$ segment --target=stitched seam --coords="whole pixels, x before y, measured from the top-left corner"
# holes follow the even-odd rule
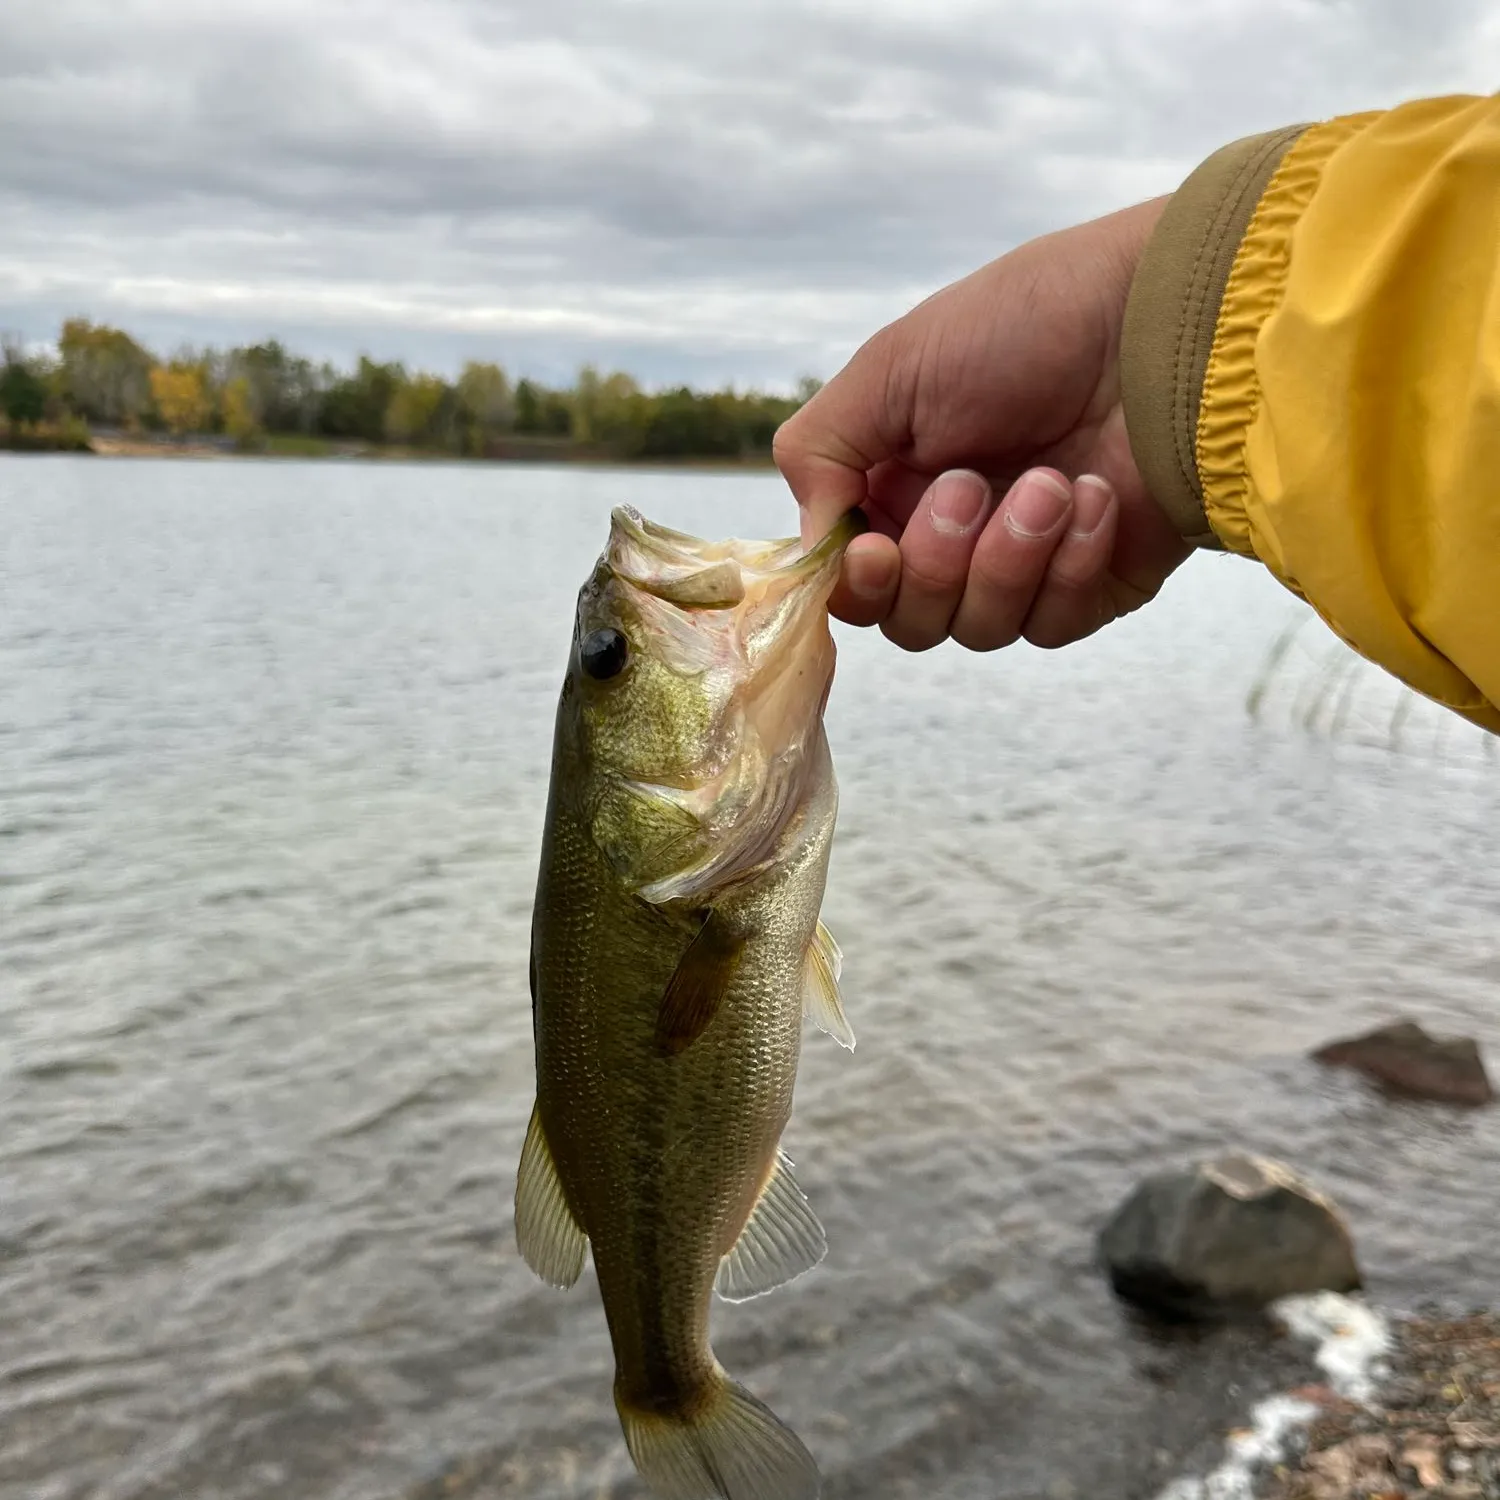
[[[1173,405],[1171,426],[1172,444],[1179,475],[1190,496],[1199,493],[1195,474],[1191,472],[1184,451],[1181,432],[1185,420],[1188,398],[1183,374],[1184,352],[1189,340],[1200,272],[1206,250],[1212,238],[1218,210],[1205,225],[1180,309],[1176,358],[1173,367]]]

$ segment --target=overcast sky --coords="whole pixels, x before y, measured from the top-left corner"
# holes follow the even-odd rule
[[[279,336],[314,354],[345,360],[361,350],[447,369],[476,354],[546,378],[566,378],[585,358],[662,381],[790,383],[801,373],[830,374],[866,335],[934,288],[1031,235],[1172,187],[1213,147],[1248,131],[1434,93],[1500,88],[1500,4],[1490,0],[560,0],[0,0],[0,327],[44,339],[69,312],[121,322],[156,345]]]

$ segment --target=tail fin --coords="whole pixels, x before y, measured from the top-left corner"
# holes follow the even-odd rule
[[[693,1404],[691,1415],[663,1414],[632,1407],[617,1394],[616,1402],[629,1452],[640,1474],[663,1500],[817,1500],[822,1482],[815,1461],[797,1436],[760,1401],[719,1371],[705,1395]]]

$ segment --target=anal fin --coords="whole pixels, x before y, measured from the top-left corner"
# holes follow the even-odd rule
[[[559,1289],[570,1289],[579,1279],[586,1259],[588,1240],[567,1202],[540,1119],[539,1109],[534,1106],[520,1160],[515,1200],[515,1219],[517,1242],[523,1258],[541,1280]]]
[[[855,1045],[855,1036],[844,1012],[838,983],[842,966],[842,954],[828,929],[819,921],[804,960],[803,987],[804,1015],[845,1048],[852,1051]]]
[[[720,1262],[714,1288],[725,1301],[740,1302],[772,1291],[815,1267],[826,1255],[828,1246],[825,1230],[797,1184],[786,1156],[778,1150],[772,1171],[735,1246]]]

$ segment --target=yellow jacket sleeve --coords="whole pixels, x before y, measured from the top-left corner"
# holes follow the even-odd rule
[[[1188,538],[1259,559],[1354,648],[1427,696],[1500,733],[1500,98],[1434,99],[1237,142],[1206,162],[1171,200],[1136,274],[1125,325],[1121,364],[1127,427],[1146,484]]]

